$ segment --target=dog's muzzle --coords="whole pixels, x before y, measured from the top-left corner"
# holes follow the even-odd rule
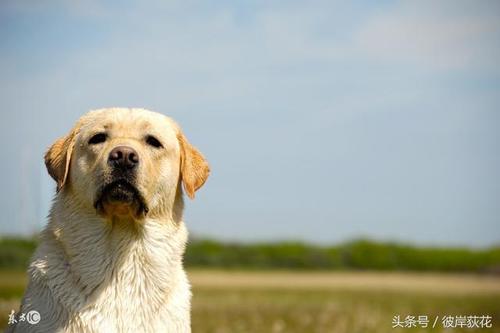
[[[121,145],[113,148],[109,153],[107,163],[110,169],[110,181],[106,183],[99,191],[94,205],[100,215],[118,215],[131,214],[138,217],[147,213],[148,208],[143,197],[135,185],[137,171],[140,161],[138,153],[130,146]]]
[[[107,214],[107,208],[113,206],[125,206],[130,208],[134,213],[136,217],[142,216],[148,214],[148,208],[143,197],[139,191],[132,183],[125,179],[118,179],[107,184],[98,192],[97,199],[94,204],[94,206],[98,212],[103,215]]]

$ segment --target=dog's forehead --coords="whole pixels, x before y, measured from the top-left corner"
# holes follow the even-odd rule
[[[80,120],[81,129],[88,129],[99,128],[103,130],[112,130],[116,132],[124,132],[132,134],[136,132],[142,133],[147,132],[153,132],[152,134],[160,135],[166,138],[175,139],[180,127],[170,118],[162,114],[143,109],[115,108],[109,108],[105,109],[100,109],[91,111],[83,116]]]

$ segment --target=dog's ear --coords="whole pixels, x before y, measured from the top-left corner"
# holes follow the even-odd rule
[[[68,135],[55,141],[45,154],[45,164],[49,174],[57,183],[57,191],[59,192],[66,182],[68,176],[71,158],[75,142],[77,130],[73,129]]]
[[[180,131],[177,136],[180,147],[180,176],[186,193],[190,199],[193,199],[195,195],[195,191],[199,189],[204,184],[208,177],[210,170],[208,163],[200,152],[193,146],[189,143],[183,134]]]

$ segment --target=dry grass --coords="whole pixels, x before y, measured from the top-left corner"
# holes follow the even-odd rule
[[[401,273],[310,272],[231,272],[221,271],[191,270],[189,274],[193,285],[193,303],[192,322],[193,332],[334,332],[338,333],[435,332],[500,332],[500,278],[469,275],[456,275]],[[480,330],[445,330],[438,324],[435,329],[392,329],[392,318],[396,315],[427,315],[432,318],[448,315],[487,315],[493,316],[493,328]],[[11,309],[16,309],[25,284],[24,273],[0,273],[0,328],[5,326],[7,317]]]
[[[474,332],[470,329],[443,330],[440,319],[445,315],[491,315],[494,321],[493,328],[487,332],[500,332],[500,278],[470,275],[419,274],[411,273],[338,272],[241,272],[209,271],[190,271],[190,277],[194,287],[193,312],[193,332],[302,332],[373,333],[398,332]],[[435,329],[392,329],[392,318],[396,315],[404,316],[411,315],[426,315],[431,318],[440,317]]]

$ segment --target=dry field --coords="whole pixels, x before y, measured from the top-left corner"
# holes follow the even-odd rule
[[[465,275],[402,273],[348,272],[283,272],[190,270],[189,274],[193,285],[193,311],[192,320],[193,332],[335,332],[339,333],[432,332],[500,332],[500,277]],[[0,276],[0,328],[5,327],[9,311],[17,308],[25,283],[24,273],[2,272]],[[475,329],[465,328],[444,329],[441,321],[444,316],[474,316],[488,315],[492,317],[492,328]],[[402,320],[407,316],[428,316],[430,322],[427,328],[392,328],[393,318],[397,314]],[[437,316],[435,328],[431,327]]]

